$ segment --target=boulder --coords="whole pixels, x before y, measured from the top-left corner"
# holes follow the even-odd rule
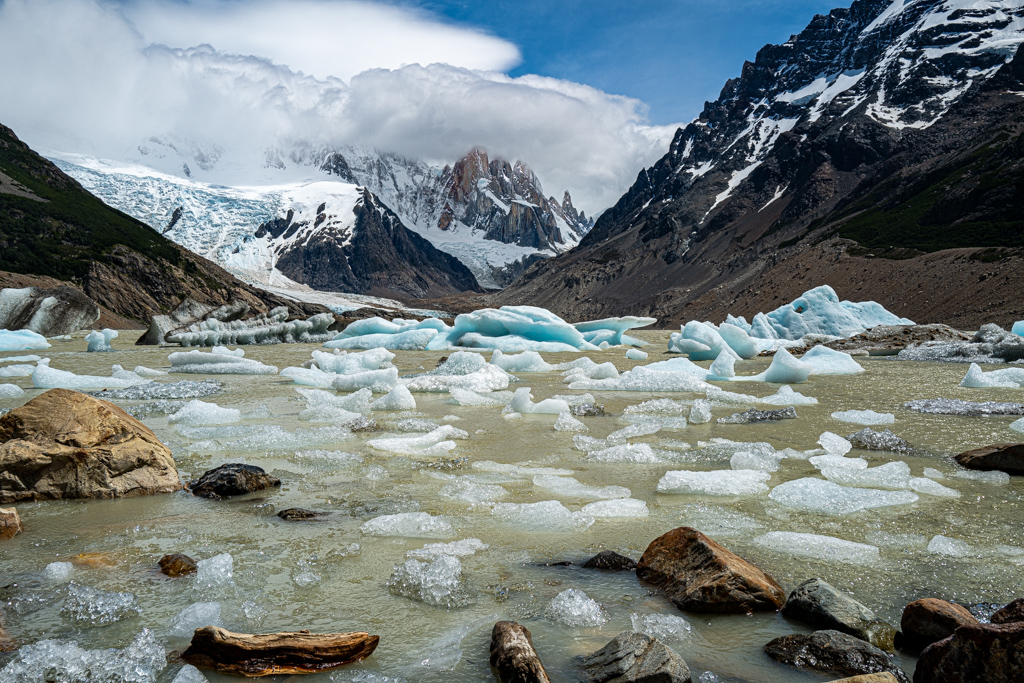
[[[327,513],[297,508],[288,508],[277,513],[277,517],[287,521],[299,521],[315,519],[325,516]]]
[[[62,336],[90,327],[100,319],[99,305],[80,291],[66,286],[51,289],[34,287],[0,290],[0,329],[14,330],[27,329],[47,337]]]
[[[0,539],[8,539],[12,538],[24,529],[16,509],[12,507],[5,508],[0,508]]]
[[[490,664],[501,683],[550,683],[549,677],[534,648],[530,631],[525,627],[513,621],[498,621],[493,628],[490,649]]]
[[[210,498],[222,498],[240,495],[278,486],[282,483],[278,478],[268,474],[260,467],[251,465],[235,463],[229,463],[208,471],[197,480],[190,482],[187,487],[193,495]]]
[[[606,550],[599,553],[583,563],[582,567],[586,568],[619,571],[626,571],[635,570],[637,566],[637,561],[610,550]]]
[[[363,632],[316,634],[305,631],[264,634],[244,634],[231,632],[215,626],[207,626],[195,630],[190,646],[181,654],[182,660],[199,668],[212,669],[224,674],[251,677],[286,674],[304,674],[324,672],[368,657],[377,647],[380,637]]]
[[[1024,622],[1024,598],[1018,598],[1008,604],[991,615],[990,622],[994,624],[1001,624],[1019,622]]]
[[[746,613],[779,609],[785,601],[785,592],[774,579],[695,529],[681,526],[656,539],[649,545],[637,565],[637,577],[662,589],[676,606],[685,611],[719,613]]]
[[[680,655],[656,639],[645,634],[633,631],[623,631],[601,649],[580,659],[586,678],[593,683],[691,683],[691,675],[686,663]]]
[[[178,577],[196,573],[198,569],[196,561],[192,558],[186,555],[178,553],[163,556],[159,561],[159,565],[162,573],[170,577]]]
[[[913,649],[923,648],[949,636],[960,626],[977,624],[978,620],[963,606],[934,598],[926,598],[911,602],[905,607],[901,619],[901,645]]]
[[[773,660],[801,668],[807,668],[827,673],[849,676],[885,672],[891,673],[900,683],[910,683],[906,674],[896,666],[885,652],[863,640],[835,630],[820,630],[809,635],[795,634],[774,639],[765,646],[765,652]]]
[[[62,389],[52,389],[0,417],[0,503],[35,500],[85,498],[114,498],[172,492],[182,488],[171,453],[146,426],[113,404],[78,392]]]
[[[955,460],[965,468],[986,471],[997,470],[1019,476],[1024,475],[1024,444],[1003,443],[991,445],[961,453],[955,456]]]
[[[957,683],[961,682],[980,683],[1018,683],[1024,673],[1024,621],[1001,624],[974,624],[958,627],[952,635],[927,647],[919,657],[914,676],[914,683]]]
[[[884,650],[892,650],[896,628],[877,619],[873,611],[819,578],[812,578],[801,584],[791,592],[781,611],[787,617],[802,621],[816,628],[837,630],[867,641]]]
[[[899,683],[899,679],[889,672],[880,672],[882,673],[867,674],[833,680],[831,683]]]

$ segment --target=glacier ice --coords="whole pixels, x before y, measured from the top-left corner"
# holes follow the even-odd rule
[[[763,373],[751,378],[736,378],[746,381],[759,381],[784,384],[797,384],[806,382],[809,375],[814,372],[814,366],[796,358],[784,348],[780,348],[775,354],[770,365]]]
[[[413,329],[391,334],[381,333],[374,333],[357,336],[343,336],[344,332],[324,344],[326,348],[347,349],[367,349],[382,348],[390,350],[425,350],[432,339],[437,335],[437,331],[433,329]]]
[[[904,403],[904,407],[922,413],[946,415],[982,416],[1019,415],[1024,415],[1024,403],[998,402],[973,402],[956,399],[936,398],[938,399],[923,399],[915,400]]]
[[[709,368],[709,373],[706,379],[720,380],[727,381],[736,377],[735,366],[735,362],[739,357],[730,349],[726,346],[718,355]]]
[[[573,390],[636,391],[643,392],[694,392],[703,393],[713,386],[684,371],[673,371],[651,370],[646,366],[638,366],[614,378],[602,379],[580,379],[572,382],[568,387]]]
[[[88,352],[107,352],[112,351],[111,341],[118,337],[118,331],[111,329],[104,329],[101,331],[92,330],[85,338]]]
[[[232,580],[234,567],[233,558],[229,553],[222,553],[212,557],[197,561],[196,583],[200,586],[211,587],[226,584]]]
[[[569,404],[562,400],[550,398],[536,403],[532,402],[532,397],[531,390],[525,386],[516,390],[512,400],[508,406],[509,412],[518,412],[524,414],[553,414],[557,415],[570,410]]]
[[[480,352],[455,351],[443,363],[433,370],[411,377],[406,377],[401,380],[412,392],[450,392],[451,388],[467,389],[477,393],[484,393],[506,389],[512,377],[497,365],[488,364]]]
[[[571,382],[584,379],[605,379],[618,377],[619,373],[613,362],[607,362],[599,364],[595,362],[588,357],[583,357],[572,363],[562,364],[556,367],[565,367],[562,374],[564,382]]]
[[[196,629],[209,625],[222,627],[221,613],[222,609],[219,602],[198,602],[184,608],[169,621],[167,629],[169,635],[180,638],[191,638]]]
[[[844,456],[852,450],[852,445],[849,441],[838,435],[831,432],[824,432],[819,438],[818,442],[825,450],[829,455],[840,456]]]
[[[280,375],[291,379],[296,384],[312,387],[323,388],[331,388],[337,376],[335,373],[324,372],[318,368],[291,367],[287,367],[280,371]]]
[[[772,477],[769,473],[757,470],[733,470],[694,471],[687,470],[667,471],[657,485],[657,491],[661,493],[695,494],[719,496],[731,496],[752,495],[766,492],[770,489],[765,483]]]
[[[662,427],[662,423],[656,418],[645,418],[640,421],[611,433],[606,438],[607,444],[614,445],[624,443],[630,439],[656,434]],[[676,418],[684,420],[683,425],[685,427],[685,418]]]
[[[977,363],[971,363],[968,372],[958,386],[970,388],[1024,388],[1024,368],[1007,368],[984,372]]]
[[[39,334],[30,330],[13,330],[0,329],[0,351],[42,350],[51,347],[50,343],[46,341],[46,338]]]
[[[771,405],[778,405],[783,406],[788,405],[792,406],[803,405],[815,405],[819,402],[816,398],[805,396],[795,391],[788,385],[782,385],[775,394],[762,398],[758,399],[758,402]]]
[[[360,531],[367,535],[376,536],[422,538],[449,538],[454,535],[454,529],[448,520],[441,516],[434,516],[425,512],[407,512],[394,514],[378,516],[360,525]]]
[[[132,370],[135,374],[141,377],[150,378],[169,375],[166,371],[145,367],[147,366],[138,365]]]
[[[581,421],[572,416],[573,415],[567,410],[560,413],[554,424],[554,430],[559,431],[580,432],[588,430],[587,426]]]
[[[649,613],[631,613],[630,617],[633,630],[650,636],[664,642],[683,642],[689,639],[693,633],[692,624],[682,617],[667,614]],[[704,683],[703,678],[699,683]]]
[[[338,352],[330,353],[315,350],[311,353],[314,364],[325,373],[344,374],[351,374],[368,370],[385,369],[391,361],[395,358],[395,354],[383,348],[375,348],[363,352],[349,353]]]
[[[712,418],[711,408],[712,406],[711,401],[704,399],[696,399],[693,403],[689,415],[689,422],[695,424],[702,424],[710,422]]]
[[[416,403],[415,399],[407,387],[402,384],[396,384],[386,395],[375,400],[371,404],[371,409],[375,411],[410,411],[416,409]]]
[[[910,448],[906,441],[899,437],[893,432],[887,429],[880,432],[866,427],[861,430],[852,434],[847,437],[853,446],[867,450],[877,450],[897,452],[908,452]]]
[[[1024,433],[1024,418],[1016,420],[1009,425],[1009,429],[1019,432]]]
[[[208,679],[194,666],[186,664],[178,671],[171,683],[208,683]]]
[[[42,640],[19,649],[14,657],[0,672],[0,677],[7,683],[38,683],[42,681],[54,681],[60,683],[156,683],[159,675],[167,667],[167,653],[148,629],[144,629],[130,644],[121,649],[103,649],[87,650],[80,647],[77,643],[53,639]],[[54,673],[60,673],[56,679]]]
[[[596,450],[592,450],[587,453],[586,459],[593,462],[614,463],[658,463],[663,461],[653,450],[650,445],[645,443],[637,444],[630,444],[626,443]]]
[[[198,400],[192,400],[175,413],[168,417],[168,422],[192,426],[229,424],[241,420],[241,410],[233,408],[225,408],[213,403],[209,403]]]
[[[798,417],[794,407],[790,406],[789,407],[781,409],[763,411],[752,409],[739,413],[735,413],[727,417],[720,418],[716,421],[720,424],[745,424],[768,421],[776,421],[784,419],[795,419]]]
[[[65,561],[51,562],[43,569],[42,575],[45,580],[53,582],[60,582],[67,581],[70,577],[74,569],[73,563]]]
[[[899,461],[894,461],[876,467],[862,468],[834,467],[823,467],[820,472],[829,480],[841,485],[858,487],[892,489],[905,489],[910,488],[911,479],[909,466],[905,462]]]
[[[730,467],[734,470],[759,470],[765,472],[774,472],[778,470],[780,461],[784,458],[778,453],[772,453],[741,451],[737,451],[730,459]]]
[[[811,374],[820,375],[841,375],[856,374],[864,372],[864,368],[855,361],[850,354],[829,348],[823,345],[818,345],[806,352],[800,359],[813,367]]]
[[[855,488],[845,487],[827,480],[812,478],[803,478],[778,484],[771,492],[768,497],[783,506],[810,512],[834,515],[844,515],[867,509],[901,505],[915,502],[920,498],[917,494],[906,491],[887,491],[863,488]]]
[[[958,498],[962,495],[958,490],[947,487],[932,479],[927,477],[915,477],[910,479],[909,488],[916,492],[939,497]]]
[[[773,551],[799,557],[851,564],[870,564],[878,561],[880,557],[878,546],[844,540],[829,536],[806,533],[772,531],[752,539],[753,544]]]
[[[587,530],[594,522],[594,517],[580,511],[572,512],[558,501],[550,500],[533,503],[497,503],[492,509],[492,516],[499,521],[513,525],[524,530],[549,531],[562,532]]]
[[[336,375],[333,380],[331,386],[338,391],[354,391],[365,388],[369,389],[373,393],[389,393],[399,381],[397,368],[388,368],[380,370],[370,370],[342,375]]]
[[[395,567],[386,584],[390,592],[435,606],[451,609],[467,606],[473,602],[473,598],[468,588],[460,560],[453,555],[441,554],[431,561],[420,561],[416,559],[409,559],[404,563]]]
[[[607,318],[573,324],[575,328],[582,332],[587,342],[597,345],[605,343],[611,346],[627,345],[636,346],[645,346],[646,343],[623,334],[629,330],[648,326],[657,322],[657,318],[628,316],[616,318]]]
[[[930,553],[943,555],[951,557],[965,557],[972,554],[971,546],[963,541],[951,538],[941,535],[935,535],[928,544],[927,549]]]
[[[649,516],[649,511],[645,501],[631,498],[615,498],[617,499],[602,500],[587,504],[581,508],[581,512],[596,518],[640,518]]]
[[[627,359],[639,361],[647,360],[648,356],[649,355],[645,352],[638,349],[632,348],[625,353]]]
[[[552,599],[545,610],[545,616],[551,620],[572,627],[597,627],[608,621],[608,616],[601,604],[590,598],[581,590],[570,588],[561,592]]]
[[[22,363],[35,362],[41,360],[40,356],[33,354],[26,354],[28,355],[12,356],[0,357],[0,363],[12,363],[17,362]]]
[[[148,400],[185,399],[201,398],[215,394],[221,391],[222,385],[220,381],[213,379],[195,380],[183,380],[178,382],[168,383],[149,382],[118,389],[108,389],[101,392],[94,392],[92,395],[108,399],[137,400]]]
[[[0,399],[18,398],[26,393],[19,386],[12,384],[0,384]]]
[[[482,503],[490,503],[502,499],[507,495],[507,491],[500,485],[483,483],[470,477],[455,477],[447,483],[440,489],[439,494],[445,497],[475,504]]]
[[[839,455],[826,454],[809,457],[810,464],[820,470],[829,469],[851,469],[860,470],[867,469],[869,465],[867,461],[861,458],[850,458]]]
[[[717,358],[728,345],[716,328],[709,324],[691,320],[684,325],[679,333],[672,333],[668,346],[669,351],[687,354],[690,360],[712,360]]]
[[[263,364],[255,360],[243,358],[244,350],[239,348],[232,352],[223,347],[214,347],[211,352],[193,351],[171,353],[168,358],[171,365],[170,373],[263,375],[279,373],[277,367]]]
[[[316,422],[326,422],[341,423],[354,419],[360,414],[365,414],[371,412],[371,405],[372,393],[370,389],[364,388],[343,396],[339,396],[330,392],[316,389],[298,388],[294,389],[306,400],[306,408],[299,415],[299,419]]]
[[[375,449],[389,452],[427,457],[441,455],[453,450],[456,446],[455,442],[450,440],[454,438],[468,439],[468,433],[451,425],[443,425],[427,433],[415,436],[388,436],[367,441],[367,445]]]
[[[58,388],[78,390],[86,389],[125,388],[148,383],[153,381],[136,376],[129,378],[108,377],[88,375],[78,375],[72,372],[54,369],[49,367],[48,363],[42,361],[33,369],[32,378],[33,385],[37,388],[46,389]]]
[[[490,362],[495,365],[510,373],[523,372],[527,373],[552,371],[556,368],[542,359],[539,353],[532,351],[527,351],[513,355],[507,355],[497,348],[493,353]]]
[[[443,555],[447,555],[455,557],[473,556],[476,552],[486,550],[489,546],[476,538],[469,538],[445,543],[427,543],[420,549],[408,551],[406,555],[411,558],[424,559],[433,559]]]
[[[283,343],[313,343],[326,342],[335,336],[327,329],[336,321],[332,313],[321,313],[304,320],[299,319],[288,321],[288,307],[279,307],[272,310],[266,315],[260,315],[253,318],[224,322],[210,317],[181,331],[175,331],[166,335],[165,342],[176,343],[184,347],[227,345],[259,345]]]
[[[869,409],[865,410],[851,410],[835,412],[831,413],[831,418],[844,422],[869,426],[895,424],[895,416],[891,413],[879,413]]]
[[[449,387],[449,393],[451,397],[448,402],[463,406],[503,406],[508,404],[513,395],[511,392],[482,392],[478,393],[474,391],[457,387]]]
[[[533,482],[534,486],[551,492],[558,495],[574,498],[607,499],[622,498],[628,498],[631,494],[630,489],[620,486],[613,485],[607,486],[591,486],[583,484],[571,476],[560,476],[544,474],[534,475]]]
[[[1024,337],[1024,320],[1013,323],[1011,330],[1013,334]]]
[[[66,598],[61,613],[76,621],[88,623],[93,626],[108,625],[139,614],[139,606],[133,593],[106,591],[82,585],[73,582],[68,584],[66,591]]]

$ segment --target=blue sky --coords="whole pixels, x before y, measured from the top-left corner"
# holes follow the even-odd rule
[[[516,75],[532,73],[586,83],[607,92],[635,97],[649,104],[652,124],[688,121],[699,113],[705,100],[715,100],[726,80],[738,75],[744,59],[752,60],[763,44],[782,42],[805,27],[816,13],[824,14],[836,7],[849,5],[849,0],[635,0],[631,3],[614,0],[482,0],[411,0],[400,4],[417,6],[462,25],[480,28],[520,46],[524,61],[510,73]]]

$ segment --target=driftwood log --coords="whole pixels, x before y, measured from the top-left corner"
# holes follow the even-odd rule
[[[302,674],[322,672],[361,660],[370,655],[378,645],[379,637],[365,632],[317,634],[304,631],[267,634],[245,634],[235,633],[213,626],[196,629],[189,647],[182,655],[183,660],[197,667],[212,669],[222,673],[250,677],[258,677],[282,674]]]
[[[550,679],[534,648],[529,630],[515,621],[500,621],[493,626],[490,650],[490,664],[496,672],[501,683],[550,683]]]

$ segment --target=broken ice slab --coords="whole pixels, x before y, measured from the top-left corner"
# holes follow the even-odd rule
[[[497,366],[510,373],[525,373],[550,372],[554,370],[556,366],[546,363],[537,351],[527,351],[513,355],[504,354],[500,349],[496,349],[491,356],[490,363]]]
[[[922,413],[945,415],[986,416],[1024,415],[1024,403],[1006,402],[972,402],[959,399],[936,398],[915,400],[904,403],[904,407]]]
[[[649,511],[645,501],[631,498],[619,498],[588,503],[581,508],[582,513],[598,518],[642,518],[649,516]]]
[[[871,426],[889,424],[895,424],[895,416],[891,413],[879,413],[868,408],[867,410],[855,410],[839,411],[831,413],[831,418],[844,422]]]
[[[33,369],[32,378],[33,385],[37,388],[46,389],[59,388],[76,390],[89,389],[118,388],[126,388],[148,383],[152,380],[129,373],[127,377],[107,377],[88,375],[80,375],[67,371],[50,368],[48,364],[42,361]]]
[[[533,402],[531,391],[528,387],[522,387],[517,389],[512,400],[508,406],[509,412],[518,412],[524,414],[555,414],[568,413],[570,408],[567,402],[559,399],[546,399],[536,403]]]
[[[239,421],[241,417],[241,410],[233,408],[225,408],[213,403],[209,403],[197,400],[192,400],[175,413],[168,417],[168,422],[192,426],[215,425],[227,424]]]
[[[830,562],[839,562],[849,564],[873,564],[880,559],[879,549],[875,546],[818,534],[778,531],[772,531],[752,539],[753,544],[778,553]]]
[[[621,499],[630,497],[631,493],[629,489],[625,487],[612,485],[608,486],[593,486],[585,485],[572,477],[541,474],[533,477],[533,485],[557,495],[572,498],[603,499]]]
[[[581,590],[570,588],[556,595],[550,602],[545,610],[545,616],[551,620],[572,627],[591,627],[600,626],[608,621],[609,617],[600,603],[588,597],[586,593]]]
[[[920,498],[917,494],[906,491],[887,491],[863,488],[849,488],[827,480],[812,478],[803,478],[779,484],[771,492],[768,497],[783,506],[805,511],[833,515],[844,515],[867,509],[904,505],[915,502]]]
[[[988,372],[984,372],[977,363],[971,363],[969,370],[958,386],[969,388],[1024,388],[1024,368],[1011,368],[999,369]]]
[[[279,373],[277,367],[263,364],[253,359],[247,359],[237,354],[241,349],[231,352],[222,347],[215,347],[211,352],[193,351],[171,353],[168,357],[171,367],[170,373],[220,374],[262,375]]]
[[[734,496],[753,495],[766,492],[770,489],[765,483],[772,477],[768,472],[756,470],[733,470],[696,471],[683,470],[666,472],[657,485],[657,491],[661,493],[690,494],[721,496]]]
[[[594,524],[594,517],[580,511],[572,512],[558,501],[550,500],[533,503],[497,503],[492,509],[492,515],[496,520],[513,525],[520,529],[542,531],[564,532],[585,530]]]
[[[459,559],[452,555],[442,554],[430,561],[420,561],[416,559],[408,559],[404,564],[396,565],[385,585],[392,593],[423,602],[427,604],[448,609],[466,607],[474,601]]]
[[[51,346],[43,336],[30,330],[10,330],[2,329],[0,332],[0,351],[44,350]]]
[[[364,534],[374,536],[389,536],[419,538],[449,538],[455,535],[454,529],[448,520],[444,517],[431,515],[425,512],[406,512],[394,514],[378,516],[361,525],[360,530]]]
[[[118,331],[110,329],[104,329],[100,331],[93,330],[84,338],[87,343],[87,352],[107,352],[112,351],[111,341],[118,337]]]

